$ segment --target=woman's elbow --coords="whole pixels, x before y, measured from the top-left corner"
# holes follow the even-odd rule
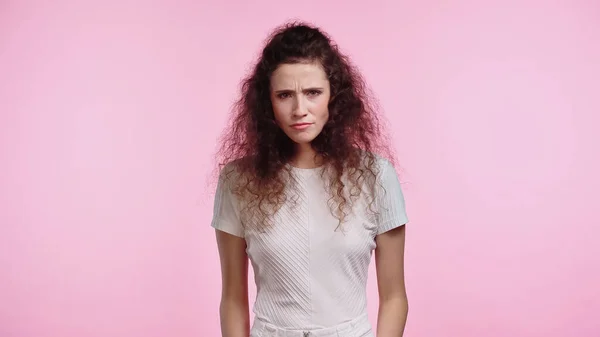
[[[390,310],[404,313],[408,313],[409,307],[408,300],[406,296],[402,296],[398,296],[386,297],[380,299],[380,307],[383,309],[390,309]]]

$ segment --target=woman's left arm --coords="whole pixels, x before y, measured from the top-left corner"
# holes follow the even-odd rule
[[[379,297],[379,310],[377,326],[377,337],[399,337],[403,336],[408,312],[408,303],[404,278],[404,257],[405,235],[405,225],[396,228],[380,234],[376,238],[377,247],[375,250],[375,257]]]

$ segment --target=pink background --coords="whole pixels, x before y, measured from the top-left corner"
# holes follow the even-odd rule
[[[216,141],[240,80],[268,31],[290,17],[302,18],[324,26],[363,70],[393,127],[411,220],[408,232],[406,274],[411,307],[406,337],[600,336],[599,151],[600,97],[600,3],[592,1],[453,1],[374,2],[320,1],[285,2],[267,1],[20,1],[3,0],[0,9],[0,337],[111,337],[218,336],[219,267],[213,231],[209,226],[212,196],[205,186]],[[377,308],[375,278],[370,277],[370,316],[375,323]]]

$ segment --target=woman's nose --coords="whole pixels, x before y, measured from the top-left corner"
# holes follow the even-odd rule
[[[296,103],[294,107],[293,114],[296,116],[305,116],[308,112],[307,107],[305,103],[301,97],[300,97],[296,99]]]

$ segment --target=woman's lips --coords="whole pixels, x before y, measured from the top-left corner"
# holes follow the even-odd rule
[[[314,123],[295,123],[297,124],[292,124],[291,127],[297,130],[303,130],[311,126]]]

